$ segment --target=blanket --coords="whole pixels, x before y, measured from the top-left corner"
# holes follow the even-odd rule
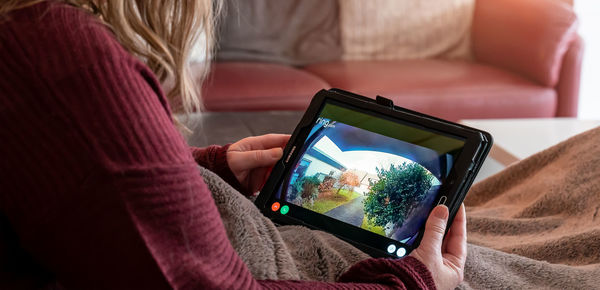
[[[598,212],[600,205],[600,127],[577,136],[509,167],[504,171],[473,186],[466,200],[469,236],[468,255],[465,271],[465,280],[458,288],[463,289],[591,289],[600,286],[600,219]],[[257,279],[289,279],[335,281],[349,266],[369,256],[351,245],[327,233],[298,226],[276,226],[259,212],[251,201],[236,191],[215,174],[200,167],[200,172],[210,189],[218,207],[232,245]]]
[[[487,288],[484,280],[493,281],[500,288],[508,287],[515,288],[596,289],[600,287],[600,127],[583,133],[517,163],[473,186],[466,199],[468,227],[468,242],[482,247],[472,247],[466,273],[466,283]],[[494,266],[489,268],[490,272],[482,271],[481,263]],[[505,276],[515,277],[515,281],[507,281]],[[515,261],[503,261],[509,257]],[[488,248],[499,250],[492,253]]]

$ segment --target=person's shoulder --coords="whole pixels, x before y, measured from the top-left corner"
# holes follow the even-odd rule
[[[5,48],[12,48],[13,56],[25,58],[29,64],[33,64],[37,72],[42,74],[71,73],[85,66],[92,65],[105,61],[113,61],[120,58],[130,58],[131,56],[119,43],[114,35],[106,25],[102,23],[100,19],[91,13],[80,8],[55,1],[43,1],[43,2],[15,11],[5,16],[2,22],[0,41],[4,42]]]

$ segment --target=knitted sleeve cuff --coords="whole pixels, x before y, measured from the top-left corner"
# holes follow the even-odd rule
[[[414,257],[409,256],[402,259],[381,258],[364,260],[354,265],[338,278],[338,282],[369,283],[377,283],[391,286],[399,288],[412,289],[436,289],[436,287],[431,273],[424,264]]]
[[[407,256],[401,260],[403,263],[403,268],[408,272],[406,273],[411,273],[411,277],[415,279],[415,285],[417,285],[423,289],[436,289],[435,283],[433,279],[432,274],[426,266],[422,262],[415,258],[411,256]]]
[[[253,195],[248,190],[243,187],[229,167],[227,160],[227,151],[231,143],[224,146],[213,145],[203,148],[191,147],[192,154],[196,162],[200,165],[208,169],[221,177],[225,181],[238,191],[247,196]]]

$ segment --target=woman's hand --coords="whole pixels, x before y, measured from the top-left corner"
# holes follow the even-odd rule
[[[244,188],[252,193],[255,193],[260,190],[267,178],[273,165],[282,157],[283,150],[291,135],[277,134],[267,134],[267,135],[248,137],[230,145],[227,152],[227,161],[230,168],[237,179]]]
[[[446,227],[448,216],[448,207],[441,205],[436,207],[431,213],[427,221],[424,235],[419,247],[410,254],[425,264],[430,271],[438,289],[454,289],[463,279],[464,269],[467,253],[466,215],[463,203],[456,215],[448,233],[444,240],[444,234]]]

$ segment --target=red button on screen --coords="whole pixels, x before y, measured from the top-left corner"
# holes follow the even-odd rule
[[[274,202],[271,207],[272,211],[276,211],[279,210],[280,206],[280,203],[278,202]]]

